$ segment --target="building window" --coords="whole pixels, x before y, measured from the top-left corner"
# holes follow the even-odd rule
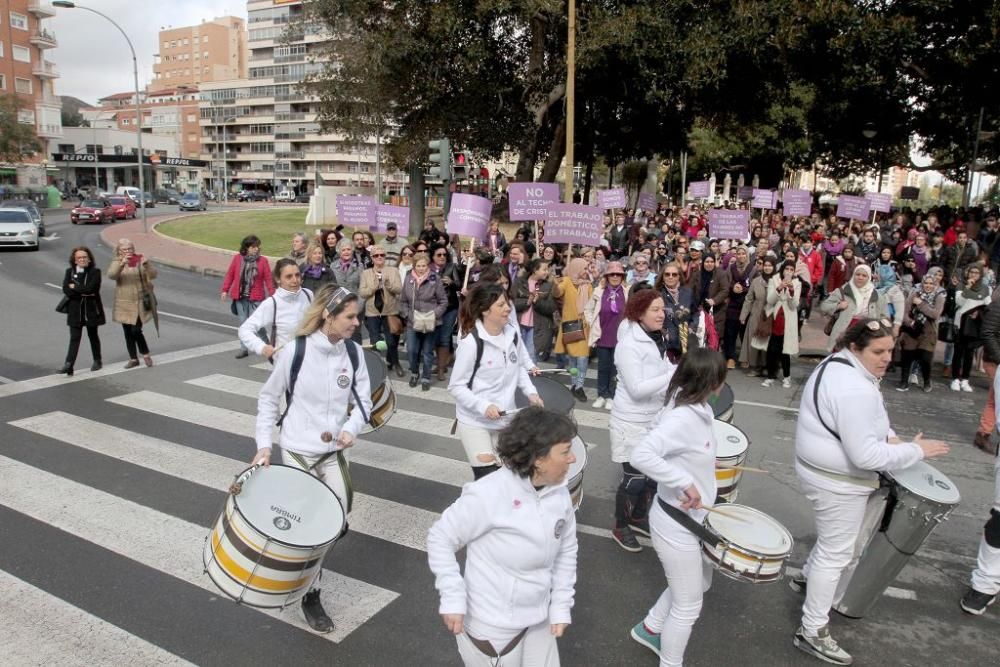
[[[0,43],[0,57],[4,57],[4,44],[1,40]]]
[[[28,16],[12,11],[9,13],[10,17],[10,24],[12,28],[14,28],[27,31],[29,29],[28,24]]]
[[[31,59],[30,49],[26,47],[16,45],[12,45],[12,53],[13,59],[19,62],[30,63]]]
[[[189,40],[188,38],[184,38],[182,42],[182,45],[187,45],[189,44]]]
[[[7,86],[6,85],[6,79],[4,74],[0,74],[0,90],[6,90]]]
[[[203,52],[203,56],[204,58],[208,58],[209,56],[209,50],[208,52],[207,50]]]
[[[208,43],[209,41],[209,36],[206,35],[202,37],[202,43]]]
[[[20,78],[15,77],[15,90],[17,93],[28,94],[32,94],[33,91],[32,82],[30,79],[26,79]]]
[[[75,153],[75,144],[57,144],[57,152],[64,153]]]
[[[122,124],[126,126],[131,124],[131,119],[129,118],[123,118],[121,122]]]
[[[197,116],[194,114],[187,114],[187,122],[189,123],[193,123],[197,122]]]
[[[18,122],[23,124],[34,125],[35,123],[35,112],[32,110],[28,110],[22,109],[18,111]]]

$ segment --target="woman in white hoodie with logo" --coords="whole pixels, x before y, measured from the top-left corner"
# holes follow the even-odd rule
[[[571,445],[577,429],[568,417],[532,405],[518,413],[499,437],[498,454],[504,466],[496,473],[464,486],[462,494],[429,530],[427,544],[428,560],[440,598],[439,612],[448,630],[456,635],[459,654],[465,667],[556,667],[560,664],[556,640],[570,624],[575,591],[578,544],[574,509],[566,485],[566,476],[574,460]],[[466,551],[464,577],[455,553],[464,547]]]
[[[301,273],[298,265],[293,259],[283,258],[276,262],[273,274],[278,287],[270,298],[264,300],[250,316],[239,326],[238,335],[241,342],[252,353],[263,356],[270,360],[276,349],[293,339],[305,311],[312,301],[312,291],[301,287]],[[266,333],[267,341],[263,340],[259,334],[260,330]]]
[[[702,554],[700,537],[683,524],[694,525],[696,531],[716,499],[714,412],[707,400],[723,388],[727,371],[726,361],[720,352],[704,348],[693,348],[682,358],[667,388],[668,404],[655,420],[651,430],[630,452],[631,465],[658,483],[656,501],[649,517],[653,544],[666,574],[668,585],[644,619],[630,630],[633,639],[660,655],[660,667],[679,667],[693,626],[700,614],[704,592],[708,590],[711,582],[712,568]]]
[[[461,339],[458,345],[448,389],[456,401],[457,430],[476,480],[497,470],[496,451],[500,431],[510,420],[504,413],[515,409],[515,394],[518,387],[527,396],[531,404],[541,406],[543,402],[529,376],[525,363],[532,366],[520,334],[518,325],[510,319],[512,308],[505,288],[497,283],[476,284],[469,293],[460,312]]]

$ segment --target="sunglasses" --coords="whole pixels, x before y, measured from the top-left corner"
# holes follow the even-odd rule
[[[412,252],[404,252],[403,251],[402,256],[407,257],[412,257],[414,253]]]
[[[443,256],[447,256],[447,253],[445,252],[438,252],[433,254],[436,257]]]
[[[383,257],[383,258],[387,256],[386,255],[385,253],[373,253],[371,256],[374,258]]]
[[[679,277],[679,272],[666,272],[662,275],[669,277],[671,276],[675,277]]]

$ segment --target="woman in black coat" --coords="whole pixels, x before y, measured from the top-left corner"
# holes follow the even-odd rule
[[[93,254],[88,247],[77,247],[72,252],[69,259],[70,267],[66,270],[62,285],[65,301],[59,310],[67,314],[67,323],[70,329],[70,341],[65,363],[60,372],[72,377],[84,327],[86,328],[93,358],[92,372],[102,368],[101,344],[98,333],[98,327],[105,324],[106,320],[100,293],[101,281],[101,272],[95,265]]]

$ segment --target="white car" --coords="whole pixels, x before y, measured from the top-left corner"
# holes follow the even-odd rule
[[[10,209],[4,208],[0,210],[0,247],[26,247],[33,251],[38,251],[40,243],[38,226],[27,210],[14,208]]]
[[[278,193],[275,198],[275,201],[280,202],[293,202],[296,196],[294,192],[290,190],[285,190]]]

